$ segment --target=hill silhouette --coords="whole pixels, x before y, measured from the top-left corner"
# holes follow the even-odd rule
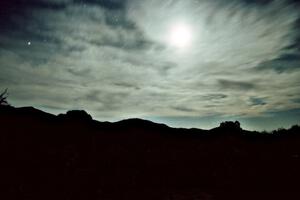
[[[294,126],[287,130],[283,129],[276,131],[272,134],[243,130],[238,122],[223,122],[220,126],[210,130],[174,128],[140,119],[129,119],[114,123],[96,121],[84,111],[72,111],[56,116],[31,107],[21,108],[15,108],[11,106],[0,106],[0,199],[45,200],[78,200],[101,200],[199,200],[232,199],[300,199],[299,187],[300,173],[300,126]]]

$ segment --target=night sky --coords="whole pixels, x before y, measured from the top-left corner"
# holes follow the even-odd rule
[[[233,0],[65,0],[0,0],[0,91],[9,88],[9,102],[14,106],[32,106],[50,113],[58,114],[73,109],[84,109],[99,121],[115,121],[127,118],[143,118],[177,127],[188,127],[211,128],[226,120],[239,120],[245,129],[268,130],[300,124],[300,1]]]

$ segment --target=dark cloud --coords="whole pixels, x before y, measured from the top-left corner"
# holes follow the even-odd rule
[[[89,92],[83,97],[82,98],[89,100],[87,101],[91,101],[100,102],[101,100],[100,95],[101,91],[97,90],[93,90]]]
[[[136,50],[140,49],[147,48],[147,47],[149,43],[141,38],[139,40],[138,36],[139,37],[137,33],[136,38],[137,36],[136,40],[129,40],[131,39],[125,36],[120,33],[115,38],[111,38],[111,36],[107,36],[107,38],[102,38],[104,39],[100,41],[96,39],[90,39],[88,42],[92,45],[101,46],[99,47],[108,46],[118,48],[122,48],[128,50]]]
[[[15,22],[15,18],[18,17],[27,17],[25,13],[34,9],[49,9],[54,10],[65,9],[67,4],[68,3],[72,1],[70,0],[52,0],[54,1],[48,0],[2,0],[4,1],[0,1],[0,23],[2,28],[14,28]]]
[[[257,88],[257,85],[256,87],[255,83],[243,81],[238,81],[226,80],[220,79],[222,80],[218,80],[218,87],[219,85],[220,89],[227,90],[243,90],[245,91]]]
[[[25,8],[44,8],[57,9],[64,8],[65,5],[72,2],[72,0],[8,0],[10,1],[3,0],[5,1],[1,1],[1,10],[5,10],[8,11],[2,14],[10,15],[15,14],[17,13],[14,13],[8,12],[14,10],[13,11],[19,10],[20,11]]]
[[[141,88],[138,87],[138,85],[129,83],[121,82],[117,82],[113,84],[118,87],[129,88],[133,88],[137,90]]]
[[[107,91],[103,90],[92,90],[88,92],[83,96],[79,97],[75,100],[80,101],[81,101],[93,103],[97,103],[96,108],[97,106],[97,110],[107,111],[114,110],[119,108],[121,109],[123,104],[122,101],[124,101],[129,94],[126,92]]]
[[[204,94],[203,99],[210,100],[214,100],[217,99],[215,100],[223,99],[227,97],[227,95],[223,94],[208,94],[210,95],[205,95]]]
[[[44,105],[40,105],[37,107],[41,107],[41,108],[53,111],[58,111],[58,112],[64,109],[64,106],[58,106]]]
[[[300,54],[286,54],[276,59],[270,60],[272,61],[267,61],[258,65],[257,68],[259,70],[274,70],[279,73],[282,73],[288,71],[299,70],[300,68]]]
[[[266,99],[254,97],[250,97],[249,102],[250,100],[250,105],[253,106],[259,106],[266,105],[267,104],[265,100]]]
[[[183,107],[178,106],[174,106],[176,107],[171,107],[174,109],[178,111],[187,112],[194,112],[198,110],[196,109],[189,108],[182,106]]]
[[[300,103],[300,98],[295,98],[297,99],[292,99],[292,102],[299,103]]]
[[[65,8],[66,5],[73,4],[95,4],[103,7],[109,9],[124,9],[124,8],[126,4],[126,0],[11,0],[7,1],[5,0],[0,2],[3,10],[6,8],[7,9],[12,9],[33,8],[45,8],[58,9]]]
[[[81,69],[77,70],[73,69],[67,69],[67,71],[75,76],[78,76],[83,77],[81,76],[85,77],[88,77],[91,72],[91,69]]]
[[[107,9],[114,10],[119,9],[117,10],[122,9],[124,9],[126,5],[127,0],[72,0],[76,3],[79,3],[94,4],[101,6]]]

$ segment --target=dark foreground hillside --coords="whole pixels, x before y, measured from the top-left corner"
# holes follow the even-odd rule
[[[112,123],[97,122],[84,112],[74,111],[64,115],[55,116],[32,108],[15,108],[7,106],[0,106],[0,199],[7,200],[13,199],[20,200],[71,200],[75,199],[88,200],[201,200],[228,199],[300,199],[300,130],[297,125],[288,130],[283,130],[271,135],[250,132],[242,130],[235,123],[225,123],[220,127],[207,131],[195,129],[176,129],[147,121],[135,119]]]

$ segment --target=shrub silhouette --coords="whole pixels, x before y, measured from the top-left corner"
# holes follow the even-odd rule
[[[241,129],[240,124],[238,121],[233,122],[231,121],[224,121],[226,122],[222,122],[220,125],[221,128],[230,129],[238,130]]]
[[[1,107],[3,105],[9,105],[7,101],[7,97],[8,97],[7,93],[7,89],[5,89],[4,92],[3,91],[0,95],[0,103]]]
[[[91,114],[90,116],[86,111],[82,110],[72,110],[70,111],[69,111],[65,114],[59,114],[58,116],[61,118],[63,118],[71,120],[82,120],[87,121],[92,120]]]

